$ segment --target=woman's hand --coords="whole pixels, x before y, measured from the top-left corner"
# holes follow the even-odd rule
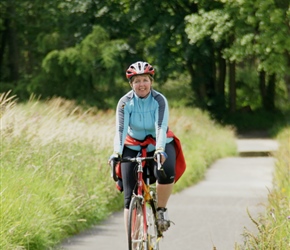
[[[157,155],[161,156],[160,157],[160,161],[161,165],[165,162],[168,156],[167,155],[164,151],[158,150],[156,150],[154,154],[154,158],[156,162],[157,160]]]

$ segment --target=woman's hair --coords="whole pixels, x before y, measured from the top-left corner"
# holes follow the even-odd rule
[[[137,76],[141,76],[139,75],[134,75],[136,76],[132,76],[129,80],[129,83],[132,83],[136,77]],[[145,75],[149,77],[152,83],[154,80],[154,78],[149,74],[143,74],[141,75]]]

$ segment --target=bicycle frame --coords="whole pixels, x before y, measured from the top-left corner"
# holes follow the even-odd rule
[[[150,210],[151,208],[155,218],[156,214],[156,208],[154,204],[152,195],[151,195],[149,186],[150,184],[150,180],[148,176],[146,178],[146,182],[144,181],[143,176],[143,166],[142,162],[146,160],[151,160],[155,158],[151,157],[134,157],[136,158],[122,159],[121,158],[121,162],[135,162],[138,164],[137,171],[137,188],[136,193],[133,193],[133,196],[137,197],[141,202],[142,211],[143,215],[143,237],[144,237],[143,241],[146,242],[148,249],[153,249],[150,242],[152,242],[148,238],[148,236],[147,212],[146,203],[150,204]],[[158,244],[158,242],[162,236],[161,232],[157,231],[156,243],[154,244]],[[158,167],[159,169],[161,165],[160,162],[160,158],[157,158]]]
[[[144,160],[146,160],[142,158],[153,159],[152,157],[138,157],[140,158],[136,158],[137,164],[138,162],[137,177],[138,175],[137,182],[137,196],[139,196],[142,200],[143,219],[143,223],[144,227],[143,227],[145,239],[143,240],[147,241],[147,221],[146,206],[146,202],[148,202],[153,198],[150,193],[149,186],[149,180],[148,176],[146,179],[146,183],[144,182],[143,177],[143,170],[142,161]]]
[[[144,196],[146,201],[148,201],[152,198],[150,194],[149,188],[148,188],[150,184],[149,179],[149,178],[146,179],[146,183],[144,182],[143,177],[143,170],[142,161],[147,160],[151,160],[155,158],[153,157],[135,157],[137,158],[132,158],[131,161],[135,161],[138,163],[137,176],[138,174],[137,183],[138,188],[137,191],[137,195],[139,196],[143,196],[143,190],[144,192]],[[160,159],[160,155],[157,155],[157,159],[158,169],[159,171],[161,168]],[[146,197],[147,196],[149,197]]]

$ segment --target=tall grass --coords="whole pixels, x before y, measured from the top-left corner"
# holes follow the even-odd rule
[[[270,192],[268,197],[269,203],[265,214],[261,214],[260,218],[256,219],[251,217],[252,220],[256,225],[258,229],[258,236],[249,231],[244,231],[244,245],[237,248],[239,249],[250,250],[254,249],[265,250],[283,250],[290,249],[290,127],[289,127],[282,130],[279,134],[277,138],[280,144],[279,150],[275,156],[277,160],[275,168],[274,181],[274,189]]]
[[[115,124],[114,111],[103,112],[93,109],[83,110],[73,102],[57,98],[42,102],[34,98],[23,104],[18,104],[15,97],[11,97],[7,94],[2,94],[0,98],[1,138],[1,180],[0,248],[5,250],[24,249],[36,250],[47,249],[57,244],[63,239],[88,227],[107,217],[110,212],[118,210],[123,206],[122,199],[110,177],[107,159],[111,152]],[[234,131],[228,128],[223,128],[211,121],[208,115],[198,110],[190,109],[172,109],[170,127],[181,140],[187,162],[187,170],[184,175],[175,186],[175,191],[181,190],[202,178],[206,168],[216,159],[228,155],[235,154]]]
[[[187,108],[177,108],[171,110],[171,120],[170,124],[171,128],[174,132],[181,140],[187,164],[187,169],[184,175],[177,183],[174,188],[174,191],[178,191],[195,183],[204,177],[205,172],[208,166],[217,159],[236,154],[236,146],[234,138],[234,133],[233,129],[221,127],[220,125],[211,120],[208,114],[197,109]]]

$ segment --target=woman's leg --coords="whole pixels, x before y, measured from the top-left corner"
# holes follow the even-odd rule
[[[156,186],[156,191],[158,199],[157,202],[157,207],[164,208],[166,208],[167,204],[168,201],[172,193],[173,188],[174,184],[175,183],[167,184],[159,184],[157,181]]]
[[[168,156],[168,157],[164,163],[163,166],[164,171],[166,175],[166,177],[165,177],[155,169],[156,173],[155,174],[157,177],[157,183],[156,190],[158,198],[158,207],[166,207],[168,201],[173,189],[174,183],[175,174],[176,154],[174,145],[174,141],[171,142],[167,144],[166,143],[165,151]]]
[[[175,177],[176,152],[175,151],[174,142],[170,142],[172,143],[167,144],[165,150],[166,154],[167,152],[168,157],[165,162],[164,161],[163,167],[166,177],[155,168],[156,170],[157,181],[156,185],[157,201],[157,221],[158,227],[160,231],[166,231],[170,225],[170,222],[166,206],[169,199],[171,195],[173,189]]]
[[[128,232],[128,218],[129,208],[134,188],[135,189],[137,181],[136,180],[136,171],[135,167],[136,163],[125,162],[121,164],[121,170],[123,187],[124,195],[124,221],[126,232]],[[125,147],[123,151],[123,157],[136,157],[139,151],[135,151]]]

